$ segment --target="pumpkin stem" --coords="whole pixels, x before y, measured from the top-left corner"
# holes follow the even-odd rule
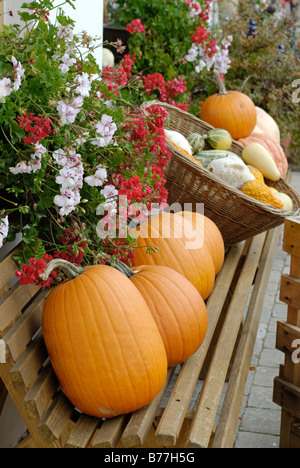
[[[117,270],[122,273],[129,278],[130,278],[136,274],[138,272],[135,272],[129,267],[124,263],[121,261],[116,262],[118,263],[113,262],[111,257],[106,256],[106,263],[113,267]]]
[[[214,70],[214,74],[217,82],[217,84],[219,88],[219,95],[227,95],[228,93],[226,89],[225,85],[220,76],[219,72],[216,70]]]
[[[63,271],[69,279],[72,279],[78,276],[85,271],[84,270],[83,268],[75,265],[65,260],[61,259],[55,259],[50,262],[49,263],[45,269],[43,274],[40,275],[40,278],[45,281],[47,281],[50,275],[54,270],[58,269]]]

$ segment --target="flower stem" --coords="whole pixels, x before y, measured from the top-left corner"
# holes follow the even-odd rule
[[[3,198],[5,197],[0,196],[0,200],[1,199],[7,202],[12,204],[17,207],[19,205],[17,203],[13,202],[10,200]]]

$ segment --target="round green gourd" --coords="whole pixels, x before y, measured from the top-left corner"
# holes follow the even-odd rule
[[[231,155],[237,156],[237,155],[229,151],[219,150],[205,150],[203,151],[199,151],[197,152],[193,155],[196,160],[201,163],[204,168],[206,168],[212,161],[216,159],[220,159],[228,156]]]
[[[228,150],[231,148],[232,144],[232,138],[229,132],[225,130],[221,129],[214,129],[207,132],[207,133],[205,137],[207,145],[212,149],[215,150]]]
[[[193,154],[198,151],[200,151],[204,149],[205,145],[205,141],[202,135],[194,132],[189,135],[187,139],[192,149]]]

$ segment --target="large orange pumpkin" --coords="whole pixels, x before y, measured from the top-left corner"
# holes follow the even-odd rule
[[[246,138],[239,139],[238,142],[245,147],[246,146],[251,143],[259,143],[266,148],[271,155],[275,162],[277,167],[280,172],[282,178],[286,179],[288,168],[288,162],[285,154],[283,149],[280,144],[275,141],[271,136],[264,134],[259,134],[253,133]]]
[[[186,360],[199,349],[205,337],[207,330],[207,312],[205,304],[200,294],[190,281],[176,271],[164,266],[159,266],[146,265],[136,267],[134,272],[129,273],[130,279],[143,296],[151,312],[162,337],[165,347],[169,366],[172,367],[178,365]]]
[[[73,404],[84,413],[101,418],[109,418],[132,412],[149,404],[162,388],[167,374],[167,358],[162,338],[150,311],[144,299],[132,282],[124,274],[109,266],[101,265],[91,267],[76,272],[78,276],[59,285],[51,291],[45,303],[42,318],[42,328],[46,346],[55,372],[59,380],[62,390]],[[50,268],[64,267],[60,260]]]
[[[198,226],[203,225],[204,229],[204,240],[205,244],[209,250],[213,259],[215,267],[215,273],[218,274],[223,266],[225,255],[225,250],[224,241],[221,233],[219,229],[215,223],[209,218],[197,212],[184,211],[176,213],[176,215],[180,215],[192,222],[195,227],[197,222]]]
[[[211,292],[214,286],[216,273],[214,263],[211,254],[204,241],[204,229],[196,229],[191,222],[171,213],[165,212],[154,216],[134,230],[130,231],[130,234],[137,238],[136,250],[133,262],[134,266],[145,265],[155,265],[168,266],[184,276],[195,286],[200,293],[203,299],[207,298]]]
[[[252,133],[257,123],[257,115],[254,103],[247,95],[238,91],[227,91],[218,73],[215,73],[220,90],[219,93],[208,97],[203,103],[200,114],[202,120],[208,123],[214,127],[226,130],[230,133],[233,139],[237,139],[246,137]]]

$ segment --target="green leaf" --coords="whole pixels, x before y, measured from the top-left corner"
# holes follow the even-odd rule
[[[12,122],[10,125],[10,134],[12,141],[13,144],[22,139],[25,135],[24,129],[20,127],[16,121],[12,121]]]

